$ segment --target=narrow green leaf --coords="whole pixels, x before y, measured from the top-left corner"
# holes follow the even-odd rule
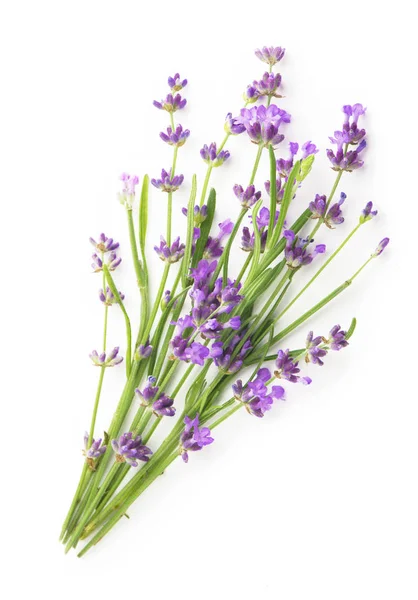
[[[184,289],[188,284],[188,276],[193,242],[194,222],[194,205],[196,197],[197,185],[196,175],[193,175],[191,192],[188,204],[187,221],[187,231],[186,246],[181,268],[182,268],[182,283]]]
[[[253,257],[250,271],[246,281],[251,281],[257,269],[260,257],[261,251],[261,238],[259,229],[257,225],[257,218],[258,212],[262,204],[262,198],[256,204],[253,209],[252,214],[252,218],[254,234],[254,246]]]
[[[289,207],[292,199],[294,195],[294,183],[296,179],[300,169],[300,161],[297,161],[294,166],[290,174],[287,182],[285,186],[284,191],[283,199],[281,204],[279,217],[273,233],[272,241],[271,246],[274,247],[280,237],[287,213]]]
[[[315,159],[315,155],[309,155],[309,156],[302,160],[300,164],[300,170],[296,178],[298,182],[302,182],[309,174],[312,169],[313,164]]]
[[[139,209],[139,240],[141,251],[143,258],[145,254],[145,248],[146,236],[148,220],[148,208],[149,186],[149,179],[148,175],[145,175],[143,181],[140,198]]]
[[[277,182],[276,184],[276,162],[274,150],[272,144],[269,147],[270,171],[270,214],[266,246],[268,249],[270,246],[270,241],[273,234],[274,228],[274,222],[276,210]]]
[[[350,326],[346,334],[346,339],[349,339],[353,334],[355,330],[357,323],[357,322],[356,318],[353,318],[351,322]]]
[[[200,230],[200,236],[196,243],[196,248],[192,260],[192,267],[195,268],[198,263],[201,259],[209,236],[214,218],[215,211],[216,205],[216,192],[213,187],[210,191],[208,200],[207,205],[207,216],[205,220],[202,224]]]

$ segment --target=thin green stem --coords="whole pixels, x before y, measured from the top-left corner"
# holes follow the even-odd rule
[[[88,442],[87,447],[90,448],[93,439],[96,420],[98,408],[100,400],[101,392],[103,383],[104,375],[106,368],[105,366],[100,366],[100,373],[98,385],[95,398],[92,417],[89,434]]]
[[[362,224],[360,222],[350,233],[336,250],[332,254],[327,260],[302,289],[283,310],[276,318],[275,321],[276,323],[282,317],[314,282],[324,270],[339,253],[345,246],[358,230]]]
[[[249,183],[249,185],[253,185],[258,168],[262,153],[264,147],[260,144],[258,148],[257,154],[256,157],[251,176]]]
[[[253,257],[253,253],[249,252],[247,257],[235,281],[235,287],[239,284],[245,273],[247,269],[250,264]]]

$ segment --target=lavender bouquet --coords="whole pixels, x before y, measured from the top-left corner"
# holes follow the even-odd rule
[[[275,103],[281,99],[281,75],[273,70],[286,53],[281,47],[265,47],[254,52],[269,68],[259,80],[246,87],[244,106],[236,117],[227,113],[223,142],[204,145],[200,153],[208,168],[197,202],[197,180],[193,175],[188,206],[182,209],[188,226],[184,240],[172,235],[173,194],[184,184],[184,176],[177,172],[178,153],[191,133],[174,119],[187,103],[182,94],[188,82],[177,74],[168,78],[169,94],[153,105],[168,114],[168,128],[159,137],[174,150],[171,167],[150,183],[164,195],[167,207],[167,230],[153,250],[165,266],[155,299],[150,300],[148,257],[146,249],[149,185],[147,174],[137,195],[139,177],[123,173],[119,199],[126,212],[131,252],[141,303],[139,331],[132,337],[131,321],[124,304],[124,297],[113,277],[121,261],[118,242],[102,233],[90,241],[94,248],[92,267],[103,279],[99,296],[105,316],[102,348],[89,354],[93,365],[98,367],[98,384],[89,431],[84,435],[84,461],[78,486],[62,528],[61,539],[67,551],[88,539],[78,556],[82,556],[117,524],[132,504],[179,456],[186,464],[193,453],[214,442],[213,430],[243,407],[252,416],[262,418],[273,406],[274,402],[285,398],[285,385],[299,383],[310,385],[311,379],[302,373],[301,362],[322,366],[328,352],[346,348],[357,324],[354,318],[346,329],[334,324],[326,336],[307,332],[305,343],[295,349],[286,348],[285,338],[348,288],[368,264],[382,253],[390,240],[384,238],[359,269],[284,329],[280,325],[281,319],[329,265],[361,227],[378,213],[369,201],[348,236],[328,258],[325,244],[314,241],[319,230],[333,229],[343,222],[344,192],[336,193],[342,176],[362,167],[367,132],[358,124],[366,109],[360,104],[344,105],[342,129],[334,132],[327,155],[337,178],[328,196],[318,194],[311,200],[295,201],[312,168],[318,151],[314,143],[288,143],[285,157],[275,155],[277,147],[283,147],[285,125],[291,121],[291,115]],[[216,211],[216,190],[209,188],[212,171],[231,158],[225,146],[231,136],[248,137],[257,148],[254,165],[247,184],[230,186],[240,211],[234,221],[228,219],[213,228]],[[111,422],[102,438],[97,438],[96,420],[106,371],[124,362],[126,381]],[[120,356],[120,348],[106,348],[108,312],[121,309],[126,325],[125,357]],[[264,191],[255,190],[254,182],[263,151],[269,154],[270,170]],[[312,275],[304,287],[291,298],[292,282],[301,269],[312,269]],[[231,274],[230,255],[235,241],[245,254],[240,272]],[[152,436],[163,419],[172,423],[171,431],[158,448]],[[290,214],[298,203],[302,212],[295,217]],[[242,226],[246,216],[250,218],[250,226]],[[135,227],[134,213],[139,211]]]

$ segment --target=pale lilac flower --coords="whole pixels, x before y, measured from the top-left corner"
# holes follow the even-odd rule
[[[152,451],[148,447],[143,445],[141,436],[139,435],[134,438],[132,432],[122,434],[118,439],[111,440],[112,447],[116,454],[116,462],[120,463],[125,462],[133,467],[138,467],[138,461],[147,462],[152,454]]]
[[[370,220],[377,215],[378,211],[376,210],[372,210],[373,206],[373,204],[370,200],[366,205],[361,214],[359,219],[360,223],[364,223]]]
[[[235,399],[242,402],[248,413],[257,417],[262,418],[266,412],[271,409],[274,399],[284,399],[285,392],[283,386],[272,386],[270,393],[266,384],[271,377],[270,371],[266,368],[263,368],[258,371],[255,379],[251,381],[244,387],[241,380],[236,381],[232,386]]]
[[[95,247],[98,253],[102,253],[111,252],[115,250],[119,247],[119,242],[114,242],[113,238],[108,238],[103,232],[99,236],[98,241],[91,237],[89,239],[90,243]]]
[[[83,453],[87,459],[96,459],[103,455],[106,451],[107,447],[106,445],[102,445],[102,438],[97,439],[99,440],[92,439],[90,446],[88,445],[89,439],[89,434],[85,431],[84,440],[84,448]]]
[[[268,107],[260,106],[249,109],[243,108],[240,114],[239,121],[244,125],[249,136],[252,142],[266,146],[271,145],[276,146],[284,139],[284,135],[278,132],[282,123],[289,123],[291,118],[287,112],[273,104]]]
[[[348,346],[348,342],[346,338],[347,333],[340,328],[340,325],[335,325],[330,331],[328,336],[328,340],[325,341],[329,344],[331,349],[335,351],[338,351],[347,346]]]
[[[219,224],[219,232],[215,237],[209,236],[203,253],[203,258],[206,259],[217,258],[221,256],[224,249],[222,245],[223,240],[225,237],[230,235],[233,229],[234,225],[230,219],[227,219]]]
[[[170,145],[174,147],[179,147],[183,146],[186,142],[191,132],[187,129],[183,130],[182,126],[179,123],[174,131],[171,127],[167,127],[167,132],[160,132],[160,138],[165,142]]]
[[[132,209],[135,197],[135,189],[139,182],[138,176],[132,176],[127,173],[121,173],[120,179],[123,183],[123,187],[122,192],[118,193],[118,198],[120,203],[124,205],[128,210]]]
[[[280,47],[264,47],[261,49],[256,49],[255,54],[261,61],[273,66],[280,61],[281,61],[285,53],[285,49]]]
[[[327,202],[325,195],[316,194],[314,201],[310,202],[309,208],[312,213],[311,218],[314,219],[323,218],[325,215],[326,206]]]
[[[135,354],[135,358],[136,360],[140,360],[148,358],[152,355],[153,347],[147,343],[148,344],[142,344],[137,347]]]
[[[177,237],[171,245],[172,246],[168,246],[166,241],[163,236],[160,236],[160,246],[154,246],[154,250],[155,250],[161,260],[169,264],[172,264],[179,261],[184,255],[185,245],[182,243],[180,243],[180,237]]]
[[[113,293],[109,287],[107,286],[105,290],[100,288],[99,293],[99,298],[102,303],[107,306],[111,306],[116,303],[117,303],[117,301]],[[119,291],[119,295],[121,300],[124,300],[125,297],[123,293]]]
[[[171,176],[171,169],[169,173],[162,168],[161,175],[161,179],[151,179],[152,185],[157,188],[164,192],[168,193],[172,193],[179,189],[184,179],[184,175],[177,175]]]
[[[123,361],[123,357],[119,356],[118,357],[119,347],[115,347],[107,356],[105,352],[103,352],[99,355],[96,350],[93,350],[91,354],[89,355],[94,365],[94,366],[107,367],[113,367],[119,364]]]
[[[225,132],[230,134],[231,135],[236,135],[240,134],[245,131],[245,128],[243,124],[239,122],[239,121],[236,117],[232,117],[232,113],[227,113],[226,118],[224,126]]]
[[[306,347],[305,362],[311,362],[320,366],[324,364],[322,360],[327,354],[327,350],[319,345],[324,341],[322,336],[313,337],[313,333],[311,330],[308,334],[306,341]]]
[[[242,207],[247,208],[251,208],[261,197],[261,191],[255,191],[255,186],[253,185],[248,186],[245,191],[241,185],[234,185],[233,190],[235,195],[241,203]]]
[[[147,377],[147,382],[141,391],[139,388],[135,389],[135,394],[138,399],[141,406],[148,407],[154,400],[159,390],[159,388],[153,384],[157,383],[156,382],[156,378],[152,376]]]
[[[341,205],[343,204],[346,198],[346,193],[341,192],[339,201],[330,207],[324,220],[326,226],[332,229],[336,226],[344,222],[344,218],[342,215]]]
[[[118,257],[115,252],[111,252],[108,257],[108,261],[106,264],[109,271],[114,271],[121,262],[122,259]],[[93,254],[92,257],[93,262],[91,266],[92,266],[93,272],[97,273],[103,270],[103,259],[96,254]]]
[[[168,84],[172,92],[177,92],[181,90],[186,86],[188,82],[186,78],[182,80],[178,72],[172,77],[168,77]]]
[[[386,237],[379,243],[373,255],[375,257],[379,256],[384,250],[389,243],[390,239]]]
[[[173,113],[179,110],[184,108],[188,100],[182,98],[180,94],[176,94],[174,97],[170,92],[161,102],[153,101],[153,105],[159,109],[164,110],[170,113]]]
[[[213,141],[209,146],[205,144],[201,150],[200,149],[200,154],[203,160],[209,165],[213,167],[219,167],[227,161],[230,156],[230,154],[228,150],[217,151],[217,145]]]

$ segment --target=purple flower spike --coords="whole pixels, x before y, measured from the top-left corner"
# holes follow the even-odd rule
[[[389,243],[390,239],[386,237],[379,243],[373,255],[375,257],[379,256],[384,250]]]
[[[343,204],[346,198],[346,194],[342,192],[340,195],[340,200],[336,203],[331,206],[328,211],[324,221],[327,227],[332,229],[336,226],[344,222],[344,218],[342,215],[341,205]]]
[[[338,351],[345,347],[349,344],[346,338],[346,332],[341,329],[340,325],[336,325],[330,330],[327,342],[332,350]]]
[[[230,154],[228,150],[222,150],[218,152],[217,149],[216,143],[212,142],[209,146],[205,144],[201,150],[200,149],[200,154],[203,160],[209,165],[213,167],[218,167],[228,160]]]
[[[170,92],[161,102],[153,101],[153,105],[159,109],[164,110],[170,113],[173,113],[179,110],[184,108],[188,100],[182,98],[180,94],[176,94],[174,97]]]
[[[192,419],[187,416],[184,418],[185,428],[180,438],[180,447],[179,452],[181,455],[184,462],[188,463],[188,452],[200,451],[204,447],[211,444],[215,440],[211,436],[210,428],[204,427],[199,427],[199,416],[197,413],[194,419]]]
[[[157,188],[164,192],[168,193],[172,193],[178,190],[182,183],[183,183],[184,177],[183,175],[177,175],[171,176],[171,169],[169,173],[162,168],[161,175],[161,179],[151,179],[152,185]]]
[[[335,153],[331,150],[327,150],[327,155],[332,165],[333,170],[350,172],[362,167],[364,163],[358,156],[363,151],[366,146],[365,136],[367,132],[363,129],[359,129],[357,123],[360,116],[364,114],[366,109],[360,104],[356,104],[352,106],[348,105],[343,107],[345,118],[342,131],[335,131],[334,136],[329,138],[331,142],[337,146]],[[358,146],[353,150],[347,151],[349,145]]]
[[[86,457],[87,464],[93,471],[95,468],[95,460],[99,458],[106,452],[107,446],[102,444],[102,440],[100,437],[98,440],[92,439],[90,446],[88,444],[89,438],[89,434],[86,432],[84,436],[84,448],[83,453]]]
[[[307,239],[297,238],[292,230],[286,230],[283,234],[287,241],[285,249],[285,257],[289,268],[296,269],[302,266],[310,264],[316,255],[324,253],[327,247],[323,244],[317,245],[312,252],[309,252],[307,246],[312,240]]]
[[[137,347],[135,354],[135,360],[140,360],[149,358],[152,354],[153,348],[151,345],[147,344],[144,345],[142,344]]]
[[[186,141],[190,134],[190,132],[187,128],[185,131],[179,123],[174,132],[171,127],[167,127],[167,133],[161,132],[159,137],[165,142],[170,145],[174,147],[180,147],[184,145]]]
[[[119,347],[115,347],[109,354],[107,357],[105,351],[99,355],[96,350],[93,350],[91,354],[89,355],[94,365],[94,366],[107,367],[113,367],[119,364],[123,361],[123,357],[119,356],[118,357]]]
[[[241,109],[239,120],[245,127],[250,139],[254,143],[266,146],[271,145],[276,146],[284,139],[284,135],[278,132],[282,123],[289,123],[291,118],[287,112],[273,104],[268,107],[260,106],[249,109]]]
[[[251,87],[255,89],[259,98],[265,96],[271,97],[282,98],[282,96],[276,92],[280,86],[282,77],[278,72],[277,74],[265,72],[261,80],[257,81],[254,81]]]
[[[370,200],[366,205],[361,214],[359,219],[360,223],[364,223],[370,220],[377,215],[378,211],[376,210],[372,210],[373,206],[373,204]]]
[[[276,203],[279,204],[282,202],[284,193],[284,186],[282,186],[282,182],[281,178],[280,178],[276,180]],[[268,195],[270,196],[270,191],[271,183],[270,181],[266,181],[264,185],[265,185],[265,189]]]
[[[108,259],[107,267],[110,271],[114,271],[121,262],[122,259],[118,257],[115,252],[111,252]],[[92,266],[93,272],[99,272],[103,270],[103,262],[101,258],[97,254],[93,254],[92,257],[93,262],[91,266]]]
[[[365,114],[366,110],[361,104],[354,104],[353,106],[345,105],[342,110],[345,116],[342,132],[334,132],[337,133],[342,133],[344,143],[355,145],[359,143],[366,135],[366,130],[358,128],[358,121],[359,117]]]
[[[204,284],[209,280],[215,270],[217,265],[217,261],[210,262],[204,259],[198,262],[197,268],[192,268],[190,276],[193,278],[195,285]]]
[[[172,77],[168,77],[168,84],[172,92],[177,92],[181,90],[186,86],[188,82],[186,78],[182,80],[178,72]]]
[[[113,293],[109,287],[105,287],[107,288],[105,290],[101,289],[99,291],[99,298],[103,304],[107,306],[111,306],[116,303],[118,302],[113,294]],[[122,301],[125,297],[123,293],[119,291],[119,295]]]
[[[307,351],[305,355],[305,359],[306,363],[311,362],[320,366],[323,366],[322,358],[326,356],[327,352],[326,348],[321,348],[320,344],[325,340],[320,336],[313,338],[313,333],[311,330],[308,334],[306,342],[306,347]]]
[[[97,241],[91,237],[89,239],[90,243],[95,247],[98,253],[103,253],[110,252],[115,250],[119,247],[119,243],[114,242],[113,238],[109,238],[103,233],[101,233]]]
[[[268,64],[272,66],[281,61],[285,53],[285,49],[280,47],[264,47],[261,49],[256,49],[255,54],[261,61]]]
[[[255,192],[255,186],[251,185],[246,188],[245,191],[241,185],[234,185],[233,190],[235,195],[238,199],[244,208],[249,208],[253,206],[261,197],[261,191]]]
[[[163,309],[165,309],[168,305],[171,300],[171,294],[170,290],[166,290],[164,293],[161,303],[162,310]]]
[[[309,207],[312,213],[311,218],[314,219],[322,218],[325,216],[326,204],[326,196],[322,195],[316,194],[314,201],[310,202]]]
[[[118,198],[120,203],[124,205],[128,210],[132,209],[135,197],[135,189],[139,182],[138,176],[132,176],[126,173],[121,173],[120,179],[123,183],[123,187],[122,192],[118,193]]]
[[[177,237],[171,245],[172,246],[168,246],[166,241],[162,235],[160,238],[160,246],[155,246],[154,249],[158,255],[160,259],[168,264],[172,264],[179,261],[183,257],[185,248],[184,244],[180,243],[180,237]]]
[[[339,143],[335,155],[332,150],[327,150],[327,155],[332,165],[332,169],[336,171],[344,171],[351,172],[360,168],[364,165],[364,161],[359,158],[359,154],[366,148],[366,142],[364,139],[355,150],[344,153],[343,146],[343,142]]]
[[[161,417],[164,416],[174,416],[176,410],[173,406],[174,400],[162,393],[157,400],[153,403],[152,407],[153,411],[156,415]]]
[[[240,342],[246,333],[245,330],[234,336],[226,347],[222,341],[214,342],[211,347],[210,355],[213,359],[216,366],[221,370],[229,374],[237,372],[242,367],[245,356],[251,351],[252,347],[251,339],[247,339],[238,353],[236,357],[232,360],[232,355],[236,347]]]
[[[271,409],[274,399],[280,399],[284,400],[284,389],[280,386],[273,386],[269,393],[266,383],[271,377],[270,371],[266,368],[263,368],[258,371],[255,379],[249,382],[246,388],[244,388],[240,379],[232,386],[234,396],[238,401],[243,403],[248,413],[261,419],[267,411]]]
[[[309,156],[316,154],[319,150],[317,149],[316,145],[309,140],[302,145],[302,160],[308,157]]]
[[[210,352],[208,348],[198,342],[193,342],[190,347],[186,347],[184,354],[186,362],[191,362],[203,367],[205,359],[209,356]]]
[[[125,462],[134,467],[138,467],[138,461],[147,462],[152,454],[152,451],[146,446],[142,445],[142,440],[141,436],[137,436],[134,438],[132,432],[122,434],[118,439],[111,440],[112,447],[116,454],[116,462],[120,463]]]
[[[223,252],[222,242],[225,237],[230,235],[233,229],[234,223],[229,219],[227,219],[223,222],[219,223],[219,231],[216,237],[209,236],[206,245],[203,255],[203,258],[206,259],[217,258],[221,256]]]
[[[294,361],[289,355],[289,351],[288,349],[284,351],[282,350],[278,350],[278,355],[275,363],[277,368],[274,374],[276,378],[283,379],[293,383],[302,383],[306,385],[310,384],[312,380],[308,377],[299,377],[300,369],[298,366],[298,361]]]
[[[244,132],[245,131],[245,127],[242,123],[241,124],[237,118],[232,117],[232,113],[227,113],[226,118],[224,126],[225,132],[231,135],[238,135]]]
[[[156,382],[156,378],[152,376],[149,376],[146,384],[141,391],[138,387],[135,391],[135,394],[138,399],[141,406],[148,407],[154,400],[158,392],[159,388],[153,384],[157,383]]]

